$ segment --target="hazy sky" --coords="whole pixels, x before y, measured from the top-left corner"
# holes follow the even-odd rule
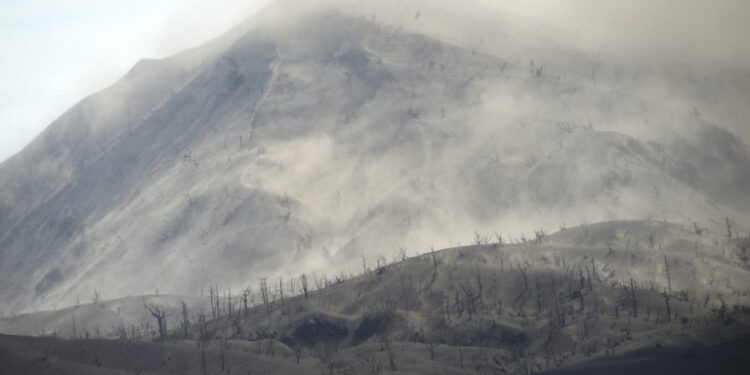
[[[0,130],[0,162],[18,151],[60,114],[84,96],[109,85],[123,74],[140,58],[166,56],[208,40],[233,26],[269,0],[1,0],[0,5]],[[746,18],[750,12],[750,0],[632,0],[612,1],[590,0],[478,0],[506,12],[531,17],[570,31],[592,47],[613,45],[637,48],[691,50],[715,58],[750,65],[750,45],[745,38],[750,32]]]
[[[479,0],[487,5],[509,12],[541,20],[570,31],[584,43],[597,47],[615,46],[619,48],[684,51],[745,65],[750,64],[750,43],[747,39],[750,29],[748,19],[750,12],[750,1],[745,0]]]

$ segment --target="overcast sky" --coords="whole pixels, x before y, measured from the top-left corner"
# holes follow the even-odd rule
[[[167,56],[217,36],[259,8],[266,0],[1,0],[0,5],[0,161],[17,152],[52,121],[83,97],[112,83],[121,76],[140,58],[154,58]],[[639,48],[691,50],[714,58],[750,65],[750,44],[747,40],[750,0],[630,0],[612,1],[590,0],[479,0],[506,12],[535,18],[568,30],[593,47],[614,44]]]

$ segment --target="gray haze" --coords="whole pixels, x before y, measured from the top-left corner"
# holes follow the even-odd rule
[[[747,233],[750,205],[745,189],[750,183],[750,155],[746,138],[750,76],[746,66],[732,61],[724,48],[693,50],[692,44],[678,45],[679,54],[657,52],[672,40],[666,37],[640,49],[647,37],[634,34],[618,48],[601,48],[602,40],[575,39],[576,31],[561,31],[578,16],[563,10],[542,22],[513,14],[529,12],[519,5],[506,15],[475,6],[428,2],[342,2],[338,4],[279,1],[212,42],[163,60],[141,60],[119,82],[72,107],[22,152],[0,165],[0,300],[16,312],[65,305],[98,289],[106,298],[153,292],[196,294],[211,281],[238,289],[262,277],[306,271],[335,272],[352,268],[364,258],[389,257],[401,246],[411,254],[470,242],[475,234],[503,233],[510,239],[528,238],[537,230],[553,231],[568,226],[618,219],[659,220],[721,232],[727,219],[739,233]],[[580,21],[580,28],[591,31],[602,25]]]
[[[746,18],[750,11],[750,3],[740,0],[702,1],[698,0],[676,1],[648,1],[644,0],[608,2],[589,0],[559,1],[506,1],[474,0],[488,8],[495,9],[505,14],[528,18],[530,26],[540,23],[557,28],[556,35],[567,44],[595,51],[623,51],[631,55],[642,56],[656,55],[675,52],[688,53],[690,58],[714,59],[750,68],[750,45],[744,37],[748,32]],[[37,95],[34,101],[15,96],[4,99],[6,103],[13,103],[3,116],[6,139],[0,139],[0,161],[17,151],[46,125],[41,122],[61,111],[60,104],[75,102],[83,94],[110,84],[115,74],[120,75],[135,58],[149,56],[166,56],[181,48],[209,38],[228,28],[229,24],[256,11],[257,3],[232,0],[218,2],[212,2],[210,6],[190,4],[169,17],[155,18],[166,20],[165,24],[154,26],[147,24],[149,30],[159,26],[162,30],[155,39],[146,43],[119,34],[115,35],[121,42],[106,44],[108,30],[87,31],[100,35],[101,45],[77,59],[66,57],[62,61],[80,61],[91,64],[84,77],[68,76],[47,77],[48,95]],[[31,68],[40,64],[27,60],[40,59],[39,54],[24,56],[26,48],[17,48],[12,61],[26,61],[23,65]],[[89,40],[80,34],[86,30],[54,30],[56,34],[76,40]],[[398,2],[389,6],[396,10],[425,7]],[[121,29],[133,30],[138,21],[123,19]],[[167,2],[157,9],[157,14],[167,14],[171,3]],[[750,133],[747,129],[736,129],[746,142]],[[59,74],[76,72],[57,66],[54,71]],[[141,51],[145,56],[130,56],[128,51]],[[105,56],[96,55],[105,48],[110,52]],[[471,8],[474,4],[464,2],[461,8]],[[471,25],[461,25],[464,30],[471,29]],[[12,74],[18,75],[20,69],[12,69]],[[9,39],[10,47],[15,46],[14,39]],[[200,22],[201,28],[192,27]],[[57,52],[77,51],[69,49]]]

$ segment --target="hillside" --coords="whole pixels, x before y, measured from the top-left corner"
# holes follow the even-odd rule
[[[360,273],[331,279],[312,275],[263,281],[249,293],[247,310],[242,295],[219,301],[218,316],[209,315],[207,310],[180,312],[165,318],[169,330],[160,338],[156,319],[133,330],[115,330],[107,340],[88,339],[0,337],[6,369],[33,370],[54,368],[57,373],[107,369],[138,372],[198,374],[231,372],[252,373],[400,373],[594,373],[616,371],[652,374],[668,372],[735,374],[744,364],[743,353],[750,337],[749,292],[746,285],[733,285],[732,280],[746,280],[750,271],[725,257],[734,245],[722,239],[663,222],[608,222],[572,228],[522,243],[485,242],[479,235],[476,245],[431,252],[411,258],[364,260]],[[167,307],[166,303],[151,299],[152,306]]]
[[[750,201],[744,191],[750,182],[750,152],[745,142],[710,116],[725,105],[725,92],[747,94],[748,72],[719,64],[675,66],[665,60],[648,66],[590,54],[559,43],[543,44],[515,19],[501,24],[504,37],[493,46],[477,45],[433,31],[444,10],[427,6],[401,28],[387,13],[359,14],[347,8],[299,10],[278,23],[269,22],[287,8],[272,6],[219,39],[166,60],[139,62],[121,81],[74,106],[22,152],[0,165],[0,295],[6,315],[72,305],[97,291],[107,298],[151,293],[156,288],[167,294],[194,295],[212,282],[238,290],[261,277],[328,269],[353,270],[364,257],[391,256],[402,246],[411,253],[468,243],[475,231],[519,237],[538,231],[607,220],[665,220],[723,234],[728,220],[735,235],[747,233]],[[475,21],[493,23],[490,14]]]

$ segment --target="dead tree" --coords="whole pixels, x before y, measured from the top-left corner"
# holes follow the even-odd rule
[[[271,307],[269,299],[269,292],[267,284],[267,280],[265,278],[261,278],[263,279],[260,279],[260,289],[262,300],[263,303],[266,309],[268,317],[269,325],[272,325],[271,314]]]
[[[369,371],[368,373],[372,375],[380,375],[382,372],[382,361],[374,356],[370,355],[371,356],[368,356],[363,359]]]
[[[224,348],[226,344],[226,339],[224,339],[224,344],[219,343],[220,352],[219,357],[221,369],[222,373],[225,372],[226,364],[226,357]]]
[[[668,292],[666,288],[663,289],[662,295],[664,299],[665,303],[666,311],[666,321],[671,321],[671,308],[670,304],[671,294],[669,293]]]
[[[362,260],[363,274],[363,276],[367,277],[370,274],[369,269],[367,265],[366,257],[363,253],[361,256]]]
[[[199,331],[198,340],[198,344],[200,347],[204,347],[208,345],[208,343],[212,336],[212,332],[210,331],[206,320],[206,316],[202,310],[201,311],[198,317],[198,327]]]
[[[212,316],[211,317],[215,320],[220,314],[220,301],[218,287],[217,285],[209,284],[209,290],[210,304]]]
[[[433,270],[432,279],[433,283],[437,276],[438,260],[438,258],[432,245],[430,248],[430,252],[433,265]]]
[[[542,245],[546,236],[546,235],[543,229],[538,229],[540,230],[535,230],[535,243],[539,245]]]
[[[727,238],[730,239],[732,238],[732,229],[729,218],[726,218],[726,222]]]
[[[538,316],[541,312],[542,308],[542,295],[543,295],[542,291],[540,287],[539,278],[535,277],[536,298],[537,314]]]
[[[338,347],[333,344],[322,344],[316,352],[317,357],[323,366],[328,372],[329,375],[333,375],[336,369],[340,366],[338,358]]]
[[[216,311],[217,317],[221,315],[220,302],[218,284],[216,284],[214,285],[215,293],[215,297]]]
[[[402,263],[406,261],[408,257],[407,256],[407,252],[405,247],[401,246],[399,246],[397,254],[397,257],[398,261],[402,262]]]
[[[282,311],[282,313],[285,309],[285,305],[283,287],[283,278],[281,277],[279,277],[278,291],[279,291],[281,305]]]
[[[303,273],[300,277],[300,283],[303,294],[305,299],[308,299],[308,281],[306,275]]]
[[[234,328],[235,335],[240,335],[242,331],[242,327],[243,319],[239,312],[231,319],[232,324]]]
[[[481,245],[483,241],[482,235],[477,231],[475,231],[473,243],[477,246]]]
[[[624,288],[627,294],[628,298],[629,304],[630,302],[632,315],[634,318],[638,316],[636,290],[637,292],[638,287],[633,278],[631,278],[628,285],[625,285]]]
[[[466,303],[465,307],[470,318],[477,313],[477,306],[478,294],[469,281],[465,282],[459,282],[459,285],[464,294]],[[457,301],[459,299],[457,295]]]
[[[212,315],[212,318],[216,318],[216,313],[214,301],[214,293],[213,286],[211,285],[209,285],[209,294],[211,311]]]
[[[750,267],[750,235],[738,242],[736,251],[741,265],[746,268]]]
[[[527,263],[525,264],[518,263],[516,267],[519,274],[519,278],[523,286],[523,287],[517,296],[513,300],[511,305],[513,309],[515,314],[519,316],[525,316],[525,303],[526,305],[529,290],[528,277],[527,273],[528,265]]]
[[[669,264],[665,255],[664,259],[666,278],[667,282],[667,286],[663,291],[662,295],[665,301],[666,313],[666,321],[671,321],[671,310],[670,301],[672,293],[671,288],[671,281]]]
[[[202,373],[203,375],[207,375],[209,374],[208,370],[208,366],[207,362],[205,349],[202,349],[201,354],[201,365]]]
[[[480,306],[484,304],[483,296],[484,292],[483,294],[484,288],[483,290],[482,273],[480,268],[477,264],[476,270],[474,275],[477,286],[477,296]]]
[[[555,276],[550,276],[551,284],[551,295],[552,299],[551,303],[553,312],[554,313],[554,317],[557,322],[559,327],[566,327],[565,312],[562,305],[561,307],[558,297]]]
[[[584,291],[586,283],[585,282],[585,278],[582,271],[581,267],[579,265],[579,288],[578,293],[580,309],[581,313],[584,309]]]
[[[181,302],[182,308],[182,322],[183,338],[187,338],[189,334],[189,326],[190,324],[188,310],[187,306],[185,302]]]
[[[153,303],[146,304],[144,300],[144,306],[149,312],[157,321],[159,331],[160,341],[164,341],[166,338],[168,332],[166,318],[173,314],[167,314],[165,309],[162,307]]]
[[[715,311],[718,320],[723,324],[727,325],[730,321],[729,317],[727,313],[727,309],[726,304],[721,294],[718,294],[717,297],[719,300],[721,304],[720,308]]]
[[[232,300],[233,298],[231,293],[231,289],[229,289],[227,295],[227,310],[229,322],[233,320],[233,307]]]
[[[98,307],[101,301],[101,297],[99,291],[97,290],[95,290],[92,298],[92,302],[95,307]]]
[[[395,355],[394,351],[390,342],[390,338],[387,332],[383,334],[383,339],[382,337],[384,347],[386,351],[389,360],[390,370],[393,371],[397,371],[397,367],[395,361]]]
[[[247,319],[248,317],[248,299],[252,292],[250,288],[245,288],[242,293],[242,297],[244,309],[244,318]]]

